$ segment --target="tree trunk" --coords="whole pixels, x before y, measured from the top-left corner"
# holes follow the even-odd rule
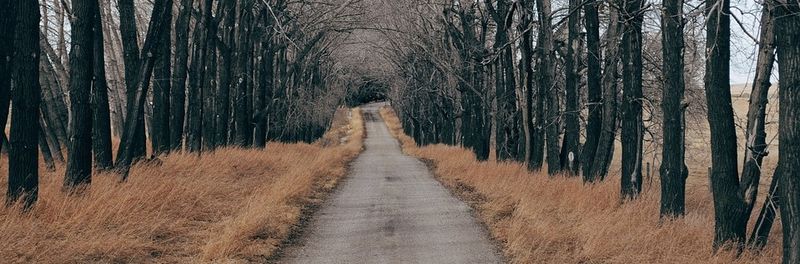
[[[642,89],[642,25],[644,0],[621,0],[624,2],[623,23],[622,57],[623,63],[623,83],[622,124],[621,136],[622,140],[622,157],[621,192],[624,199],[636,198],[641,191],[642,179],[642,152],[643,134],[642,103],[644,99]]]
[[[166,17],[167,9],[172,7],[172,0],[156,0],[148,29],[145,42],[143,46],[142,53],[148,55],[140,63],[138,72],[139,76],[134,79],[136,83],[136,92],[133,100],[129,100],[127,110],[128,116],[117,153],[116,166],[119,171],[122,175],[123,180],[126,179],[131,165],[136,157],[136,150],[134,149],[138,143],[136,138],[138,133],[142,133],[138,125],[138,120],[143,120],[142,117],[145,100],[155,59],[154,55],[156,51],[162,30],[169,21]]]
[[[204,79],[206,75],[204,68],[207,62],[208,45],[209,35],[209,25],[211,21],[212,9],[212,4],[213,0],[204,0],[201,4],[200,13],[202,16],[199,22],[195,27],[194,36],[194,45],[192,61],[189,74],[189,103],[188,108],[186,141],[187,149],[191,152],[197,152],[201,151],[202,137],[202,131],[203,89]]]
[[[778,165],[773,174],[766,198],[762,206],[762,208],[756,220],[755,224],[748,242],[748,246],[752,249],[758,250],[762,249],[766,246],[770,232],[775,220],[777,214],[777,210],[780,205],[779,195],[778,191],[780,175],[780,165]]]
[[[568,30],[567,51],[565,66],[566,76],[565,80],[566,100],[565,105],[566,107],[564,115],[565,119],[565,132],[562,145],[563,151],[561,154],[561,163],[567,174],[573,176],[578,174],[580,155],[580,121],[581,109],[579,108],[580,98],[579,90],[581,79],[579,75],[581,59],[580,38],[579,39],[580,27],[580,0],[569,0]]]
[[[38,134],[38,141],[39,149],[42,155],[43,160],[45,164],[47,171],[51,172],[55,171],[55,163],[50,149],[49,144],[45,136],[45,130],[44,132],[45,127],[42,118],[39,119],[40,130]]]
[[[711,137],[712,171],[710,176],[715,212],[715,234],[713,244],[715,251],[728,242],[740,249],[745,237],[746,222],[750,212],[745,212],[743,197],[739,193],[739,182],[737,160],[737,141],[731,101],[729,78],[730,38],[730,27],[729,0],[706,0],[707,22],[707,41],[706,46],[707,52],[705,78],[705,87],[708,106],[708,115]]]
[[[159,46],[153,73],[154,77],[153,86],[153,119],[151,128],[153,137],[151,138],[152,150],[155,155],[168,152],[171,148],[170,141],[170,119],[171,71],[172,42],[171,44],[172,28],[172,23],[167,23],[161,34]],[[166,16],[167,21],[172,21],[172,8],[168,8]]]
[[[92,142],[95,167],[102,170],[112,169],[113,165],[113,158],[111,136],[111,118],[108,93],[109,88],[106,76],[105,66],[104,33],[102,26],[102,19],[99,5],[95,3],[99,0],[93,0],[93,33],[93,77],[92,84],[93,128]]]
[[[125,70],[126,90],[126,95],[128,104],[136,104],[135,96],[137,92],[137,86],[140,81],[136,79],[139,75],[140,56],[138,41],[137,25],[133,0],[119,0],[118,3],[120,26],[120,31],[123,48]],[[143,158],[145,154],[145,143],[146,139],[144,119],[144,109],[142,108],[142,113],[138,113],[139,120],[137,120],[137,130],[130,147],[132,150],[133,159]]]
[[[588,54],[587,55],[587,87],[588,119],[586,127],[586,140],[583,148],[581,152],[581,159],[583,179],[586,182],[594,182],[598,180],[594,176],[591,171],[595,159],[603,124],[602,90],[602,80],[601,67],[602,55],[600,51],[599,18],[598,11],[600,3],[596,0],[590,0],[584,5],[586,37]],[[614,45],[610,43],[606,45]]]
[[[10,0],[0,1],[0,127],[5,135],[5,130],[8,119],[10,101],[11,83],[13,67],[12,59],[14,55],[14,43],[16,19],[15,3],[18,1]],[[0,149],[8,146],[3,146],[3,142],[0,142]]]
[[[740,185],[740,192],[745,204],[745,212],[749,216],[756,201],[760,179],[762,173],[761,169],[763,157],[767,155],[766,151],[767,145],[765,128],[769,90],[771,85],[770,80],[775,59],[775,46],[774,23],[772,14],[773,10],[771,1],[764,1],[762,10],[761,25],[761,31],[755,76],[749,102],[745,140],[746,140],[745,156]]]
[[[272,27],[268,25],[267,29],[270,35],[266,38],[268,39],[262,43],[262,56],[259,87],[254,100],[254,108],[255,106],[254,116],[256,123],[254,135],[255,136],[254,143],[256,147],[266,147],[267,127],[267,100],[272,97],[267,95],[272,94],[273,84],[273,79],[274,47],[271,34]],[[270,19],[269,17],[264,19]]]
[[[669,0],[664,2],[662,12],[662,52],[663,58],[662,69],[664,77],[662,96],[663,126],[663,138],[662,161],[660,170],[661,184],[661,198],[660,217],[677,217],[685,214],[685,185],[688,174],[685,163],[684,114],[683,99],[685,86],[684,82],[683,39],[683,0]]]
[[[209,40],[207,45],[206,64],[206,71],[209,75],[205,77],[205,83],[202,88],[203,100],[203,107],[202,111],[203,115],[202,126],[202,135],[203,149],[212,150],[217,147],[216,139],[215,120],[216,115],[215,112],[215,96],[217,93],[217,85],[218,83],[216,78],[217,68],[217,57],[216,53],[217,47],[216,34],[217,36],[217,24],[212,22],[208,29],[209,30],[208,34]]]
[[[252,130],[250,114],[247,101],[247,95],[249,87],[248,61],[250,58],[250,53],[252,44],[250,34],[252,19],[251,4],[251,0],[244,0],[239,2],[238,11],[239,9],[239,16],[236,33],[237,44],[234,58],[237,58],[235,69],[236,79],[234,103],[234,116],[236,128],[235,133],[235,140],[237,145],[241,147],[247,147],[251,145],[252,141]]]
[[[170,138],[169,146],[174,150],[180,150],[182,147],[182,143],[184,132],[185,102],[188,59],[189,54],[188,50],[189,38],[189,23],[192,4],[192,0],[181,0],[180,9],[175,25],[175,69],[172,76],[172,82],[170,93],[170,116],[169,120],[170,132],[169,134]]]
[[[71,28],[70,81],[69,89],[70,93],[70,113],[67,167],[63,185],[65,190],[70,191],[77,187],[91,183],[92,165],[92,87],[94,55],[94,25],[101,26],[94,23],[95,10],[97,5],[97,0],[73,0],[72,5],[73,16]]]
[[[529,170],[537,170],[541,168],[543,154],[544,140],[543,134],[540,128],[542,121],[540,112],[534,110],[539,108],[534,106],[535,100],[542,96],[541,94],[534,95],[535,91],[533,63],[533,41],[531,25],[533,20],[534,12],[534,0],[521,0],[521,22],[518,26],[521,33],[522,31],[521,50],[522,55],[520,72],[525,95],[523,117],[523,124],[525,143],[525,153],[524,160]]]
[[[800,30],[800,3],[793,1],[780,1],[775,1],[775,29],[779,75],[779,95],[780,99],[779,128],[779,161],[781,172],[779,192],[780,196],[780,210],[783,229],[783,263],[787,264],[800,262],[800,44]]]
[[[561,171],[559,155],[559,139],[560,135],[559,104],[557,90],[553,84],[555,77],[555,69],[552,30],[551,4],[550,0],[537,0],[537,8],[541,24],[539,40],[539,54],[541,54],[539,88],[541,96],[546,96],[545,104],[547,119],[541,125],[545,127],[546,141],[546,147],[548,172],[551,176]]]
[[[38,134],[40,129],[38,121],[40,114],[39,110],[40,98],[39,67],[39,56],[41,56],[39,27],[40,17],[38,1],[34,0],[15,1],[16,6],[12,10],[16,11],[16,23],[14,47],[14,61],[15,69],[13,70],[14,90],[11,96],[13,103],[11,111],[10,148],[8,162],[8,181],[7,204],[13,203],[21,199],[24,208],[29,209],[36,201],[38,197]]]

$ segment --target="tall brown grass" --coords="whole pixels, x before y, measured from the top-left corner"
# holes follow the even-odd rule
[[[91,187],[81,196],[67,196],[60,190],[64,172],[63,168],[40,176],[40,200],[30,212],[22,213],[16,208],[0,208],[0,261],[5,262],[67,263],[100,262],[171,262],[189,263],[204,262],[246,262],[263,261],[271,255],[299,220],[302,208],[318,201],[321,194],[332,189],[338,180],[346,174],[346,165],[361,151],[364,132],[360,111],[354,110],[350,119],[342,119],[348,115],[345,110],[322,141],[312,144],[294,144],[270,143],[266,150],[226,148],[203,154],[172,154],[160,158],[160,164],[140,164],[133,167],[128,181],[121,184],[115,174],[101,173],[95,175]],[[6,185],[7,177],[3,168],[0,185]]]
[[[707,188],[687,186],[687,214],[683,219],[659,222],[659,191],[658,182],[647,188],[639,199],[624,203],[620,202],[618,177],[611,176],[605,182],[593,185],[585,185],[580,178],[548,177],[546,173],[529,172],[522,163],[510,162],[478,162],[470,151],[457,147],[441,145],[417,147],[413,140],[402,132],[401,124],[392,110],[385,108],[380,111],[390,129],[410,155],[429,161],[437,178],[447,187],[471,204],[494,238],[502,243],[504,252],[512,263],[779,263],[781,254],[779,230],[774,230],[767,248],[762,253],[746,252],[738,258],[731,252],[712,254],[711,242],[713,235],[713,205]]]

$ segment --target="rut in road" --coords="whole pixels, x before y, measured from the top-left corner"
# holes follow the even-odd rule
[[[377,103],[363,107],[367,137],[365,141],[365,151],[353,162],[350,174],[312,219],[299,243],[287,249],[281,263],[502,263],[503,259],[481,226],[473,217],[468,206],[450,194],[432,175],[424,164],[418,160],[403,154],[398,143],[392,136],[380,117]]]

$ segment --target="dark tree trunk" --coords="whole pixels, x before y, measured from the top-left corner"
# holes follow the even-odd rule
[[[244,0],[239,2],[238,11],[239,9],[239,23],[237,24],[236,35],[237,43],[234,58],[237,58],[235,68],[235,92],[233,108],[234,108],[235,130],[235,143],[241,147],[249,147],[252,143],[252,128],[250,110],[248,106],[247,97],[250,82],[248,73],[249,69],[249,63],[252,43],[250,35],[251,31],[252,15],[250,8],[253,3],[249,0]],[[294,74],[301,74],[295,71]]]
[[[729,8],[730,4],[728,0],[706,0],[707,22],[707,52],[705,78],[705,87],[708,106],[708,118],[711,136],[712,170],[710,177],[715,211],[715,234],[713,244],[715,251],[728,242],[740,249],[745,237],[746,222],[750,212],[745,210],[745,204],[740,192],[737,161],[737,139],[732,107],[729,80],[730,34],[730,19]]]
[[[524,160],[529,170],[537,170],[541,168],[543,155],[544,140],[544,134],[541,129],[542,117],[541,113],[535,110],[535,98],[538,99],[541,95],[534,96],[535,91],[533,63],[533,36],[532,29],[529,28],[532,24],[534,13],[534,0],[522,0],[520,9],[521,13],[521,22],[518,30],[522,32],[521,49],[522,58],[520,71],[522,78],[525,100],[524,99],[523,123],[525,142],[525,153]]]
[[[146,58],[140,62],[138,73],[140,75],[133,80],[136,82],[136,93],[132,100],[128,100],[127,117],[120,144],[117,152],[116,167],[122,175],[124,181],[127,177],[130,166],[136,157],[136,153],[135,148],[138,143],[136,137],[139,132],[138,120],[142,120],[143,109],[153,67],[155,61],[155,57],[151,55],[156,53],[161,32],[169,22],[166,18],[167,9],[172,7],[172,0],[156,0],[143,47],[142,54],[149,54]]]
[[[592,167],[596,156],[603,123],[602,90],[601,60],[602,61],[600,49],[599,20],[598,10],[600,3],[596,0],[590,0],[584,5],[586,37],[588,54],[587,55],[587,85],[588,121],[586,127],[586,140],[583,148],[581,152],[582,175],[585,182],[594,182],[598,180],[591,172]]]
[[[662,52],[663,58],[662,69],[664,77],[662,96],[663,126],[663,139],[662,162],[660,170],[661,184],[661,202],[660,213],[661,217],[673,217],[685,215],[685,185],[688,174],[685,164],[684,114],[683,99],[685,86],[684,82],[683,39],[683,0],[668,0],[663,3],[662,16]]]
[[[551,4],[550,0],[540,0],[536,2],[541,24],[539,40],[541,44],[536,44],[540,47],[538,53],[541,54],[539,88],[541,96],[546,96],[545,102],[546,112],[546,121],[540,124],[545,127],[546,141],[546,146],[548,173],[551,175],[561,172],[559,153],[560,148],[559,143],[560,134],[559,103],[557,90],[554,86],[555,73],[554,52],[552,30]]]
[[[779,95],[780,99],[779,130],[779,161],[781,172],[779,188],[781,221],[783,229],[783,264],[800,263],[800,44],[800,30],[800,4],[796,1],[775,1],[775,29],[779,75]]]
[[[93,59],[92,101],[93,113],[92,147],[94,156],[95,167],[101,170],[111,169],[113,166],[113,158],[111,136],[111,116],[110,112],[108,90],[109,86],[106,78],[105,63],[104,38],[103,34],[101,14],[99,5],[94,3],[99,0],[93,0],[94,7],[93,14],[93,50],[94,54]]]
[[[171,40],[172,32],[172,23],[167,23],[161,33],[159,47],[157,51],[153,75],[154,75],[153,88],[153,119],[150,127],[153,137],[151,138],[152,150],[155,155],[168,152],[171,148],[170,139],[170,106],[171,84],[171,58],[172,54],[171,50],[172,46]],[[172,21],[172,8],[168,8],[166,16],[167,21]]]
[[[170,118],[169,122],[170,130],[170,147],[174,150],[180,150],[182,147],[182,143],[184,132],[185,100],[188,59],[189,54],[188,50],[189,40],[189,24],[192,0],[181,0],[180,9],[175,25],[175,69],[172,76],[172,82],[170,93]]]
[[[14,45],[16,17],[15,5],[17,1],[13,0],[5,0],[0,3],[0,127],[4,135],[9,112],[11,85],[12,72],[14,68],[12,67],[13,63],[12,57],[14,56]],[[4,146],[4,142],[0,142],[0,150],[8,147]]]
[[[232,77],[232,73],[234,60],[233,61],[232,51],[235,45],[234,35],[236,19],[236,5],[235,1],[228,1],[220,3],[224,5],[224,17],[222,22],[223,28],[221,32],[223,40],[218,46],[219,62],[219,78],[218,89],[215,100],[216,106],[216,118],[215,122],[216,136],[215,134],[217,144],[225,146],[228,145],[230,114],[230,90]]]
[[[579,108],[580,98],[579,88],[581,80],[579,75],[581,59],[580,40],[579,36],[580,30],[580,0],[569,0],[568,33],[568,37],[567,50],[565,66],[566,75],[565,82],[566,98],[565,105],[566,107],[564,115],[565,119],[565,131],[562,148],[561,159],[561,163],[568,175],[578,175],[580,156],[580,119],[581,109]]]
[[[16,11],[16,22],[13,65],[15,66],[12,77],[14,81],[14,90],[12,94],[13,105],[11,111],[10,147],[8,163],[8,181],[7,204],[13,203],[21,199],[24,208],[28,209],[35,203],[38,197],[38,136],[40,129],[38,120],[40,115],[39,106],[40,102],[39,57],[41,56],[39,26],[40,17],[38,0],[15,1],[16,6],[12,10]]]
[[[255,109],[254,116],[256,123],[254,135],[254,145],[262,148],[266,146],[267,126],[267,101],[270,96],[273,85],[273,73],[274,53],[271,35],[262,43],[262,59],[260,69],[260,80],[256,95],[254,99],[254,105]],[[268,29],[271,34],[271,25]],[[270,19],[269,17],[265,19]]]
[[[622,147],[621,193],[624,199],[636,198],[641,191],[642,179],[642,153],[643,133],[642,104],[643,100],[642,83],[642,26],[644,1],[640,0],[624,0],[622,53],[623,67],[623,100],[621,109],[622,113],[622,129],[621,133]]]
[[[758,187],[762,173],[761,169],[763,157],[767,155],[766,151],[767,145],[765,128],[768,98],[771,84],[770,79],[775,59],[775,46],[774,23],[772,14],[773,10],[771,1],[764,1],[762,10],[761,25],[761,32],[755,76],[749,102],[745,140],[746,140],[745,156],[740,185],[740,193],[744,199],[746,212],[749,217],[756,200]]]
[[[136,79],[141,75],[138,72],[140,65],[140,56],[139,45],[134,5],[133,0],[119,0],[118,4],[120,24],[120,31],[123,48],[125,70],[126,90],[127,101],[129,105],[136,103],[135,96],[137,92],[137,85],[141,80]],[[126,146],[132,149],[132,159],[138,159],[144,157],[145,153],[145,144],[146,138],[144,120],[144,109],[142,108],[142,113],[138,113],[137,127],[131,146]],[[131,116],[127,115],[128,119]]]
[[[766,198],[762,206],[762,208],[756,220],[755,224],[748,242],[748,246],[752,249],[760,250],[766,246],[770,232],[775,220],[777,214],[777,210],[780,205],[779,195],[778,191],[780,175],[780,165],[778,165],[773,174]]]
[[[192,61],[189,74],[189,100],[187,120],[186,142],[187,148],[190,152],[198,152],[201,150],[202,138],[202,130],[203,88],[202,89],[206,75],[204,69],[207,59],[209,34],[209,25],[211,21],[213,0],[205,0],[201,2],[200,11],[201,17],[199,23],[195,26],[194,37],[194,45]]]
[[[43,122],[41,118],[39,120],[40,130],[38,134],[38,141],[39,149],[42,155],[43,160],[45,164],[47,171],[51,172],[55,171],[55,163],[47,140],[45,136],[45,130],[44,132],[45,127]]]
[[[91,103],[94,55],[94,25],[101,26],[94,23],[95,10],[97,5],[97,0],[73,0],[72,5],[73,16],[71,28],[70,77],[70,112],[68,154],[66,172],[63,185],[65,190],[69,191],[82,185],[87,185],[91,183],[92,165],[92,107]]]
[[[217,59],[216,52],[217,42],[216,40],[217,24],[213,22],[209,25],[208,32],[209,39],[207,44],[206,65],[205,71],[208,73],[205,79],[205,83],[202,88],[203,100],[203,107],[202,111],[203,115],[202,126],[202,136],[203,148],[207,150],[214,150],[217,146],[216,139],[215,120],[216,116],[215,111],[215,105],[217,90],[217,81],[216,77],[217,67]]]

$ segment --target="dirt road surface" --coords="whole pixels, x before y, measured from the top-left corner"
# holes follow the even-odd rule
[[[353,162],[350,174],[314,215],[298,243],[286,249],[279,263],[502,263],[503,259],[484,230],[471,214],[470,208],[452,195],[435,179],[424,164],[416,159],[403,154],[398,143],[392,136],[378,113],[379,103],[363,107],[367,137],[365,141],[365,151]]]

